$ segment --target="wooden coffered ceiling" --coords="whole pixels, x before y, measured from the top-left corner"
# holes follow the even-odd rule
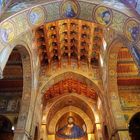
[[[100,48],[102,44],[103,33],[103,29],[99,26],[94,23],[76,19],[64,19],[66,20],[61,20],[49,23],[47,23],[44,25],[36,29],[35,37],[37,47],[38,47],[41,65],[47,67],[49,70],[53,68],[60,68],[64,66],[65,65],[70,67],[70,66],[79,68],[82,66],[80,65],[85,65],[89,67],[97,67],[98,65]]]
[[[140,75],[139,77],[138,72],[139,74],[138,69],[132,57],[132,56],[129,51],[126,47],[122,47],[119,52],[118,55],[117,67],[118,79],[118,85],[121,86],[139,86],[140,84]]]
[[[45,94],[45,99],[48,100],[53,99],[51,98],[57,97],[64,94],[76,93],[77,94],[83,95],[94,100],[98,99],[97,98],[97,95],[95,91],[90,86],[89,88],[86,84],[73,79],[68,79],[61,81],[55,84],[51,87],[49,88]]]
[[[23,78],[22,63],[21,56],[17,49],[14,49],[11,54],[9,58],[5,68],[4,71],[4,78],[0,80],[0,94],[7,93],[8,95],[9,91],[11,96],[13,92],[14,92],[22,94],[23,82]]]

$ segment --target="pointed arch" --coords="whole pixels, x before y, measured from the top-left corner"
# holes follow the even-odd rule
[[[78,80],[79,81],[87,84],[87,86],[92,87],[95,91],[100,99],[103,101],[103,92],[101,88],[97,83],[96,85],[96,81],[91,80],[91,78],[86,76],[86,75],[81,74],[77,72],[69,71],[65,71],[67,72],[63,72],[58,74],[58,73],[53,75],[53,76],[49,78],[49,80],[44,83],[43,84],[40,90],[43,95],[50,87],[59,82],[68,78],[73,77],[73,78]]]

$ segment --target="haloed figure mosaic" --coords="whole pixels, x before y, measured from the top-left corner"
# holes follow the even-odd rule
[[[80,128],[76,123],[75,125],[74,118],[70,116],[70,117],[67,118],[67,124],[61,128],[57,131],[57,136],[63,139],[75,139],[83,137],[87,134],[86,133],[84,129],[85,128]]]

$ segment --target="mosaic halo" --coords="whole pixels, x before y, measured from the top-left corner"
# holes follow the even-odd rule
[[[79,11],[80,7],[77,1],[75,0],[67,0],[63,2],[62,3],[60,7],[60,13],[63,18],[74,18],[78,16],[79,15]]]
[[[112,19],[112,11],[110,9],[103,6],[99,6],[101,7],[96,7],[94,11],[93,12],[93,18],[95,18],[96,22],[102,25],[107,26],[111,23]]]
[[[14,38],[15,36],[15,31],[14,24],[12,22],[8,21],[6,22],[4,22],[1,26],[0,28],[0,32],[1,40],[5,43],[11,42]]]
[[[138,41],[140,33],[140,29],[139,24],[138,22],[132,19],[129,19],[129,21],[128,19],[124,25],[124,32],[127,38],[131,41]]]
[[[36,7],[32,9],[31,10],[28,14],[28,19],[30,24],[33,25],[37,26],[38,25],[42,24],[45,20],[45,14],[46,16],[45,11],[42,7]]]

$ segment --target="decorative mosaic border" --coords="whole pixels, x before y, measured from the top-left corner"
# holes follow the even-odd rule
[[[110,28],[114,30],[120,34],[124,35],[130,40],[130,36],[126,35],[128,31],[126,30],[129,30],[125,28],[126,31],[123,31],[123,29],[126,25],[126,22],[128,26],[129,24],[128,18],[132,18],[139,25],[139,21],[133,17],[135,17],[135,15],[130,15],[130,16],[125,14],[121,12],[108,7],[103,6],[88,2],[82,1],[65,0],[63,1],[56,1],[44,3],[40,5],[35,6],[26,10],[19,12],[3,21],[0,26],[0,40],[1,44],[0,51],[8,44],[9,44],[18,37],[29,30],[37,26],[39,26],[45,23],[46,22],[50,22],[56,20],[60,20],[66,18],[77,18],[90,21],[92,22],[96,22],[106,27]],[[2,25],[8,24],[8,22],[12,22],[12,29],[9,24],[6,28]],[[86,14],[87,12],[89,15],[88,17]],[[6,37],[7,36],[10,38],[6,39]],[[90,7],[85,7],[88,5]],[[132,40],[130,41],[135,41],[136,40]],[[84,11],[84,15],[82,11]]]

